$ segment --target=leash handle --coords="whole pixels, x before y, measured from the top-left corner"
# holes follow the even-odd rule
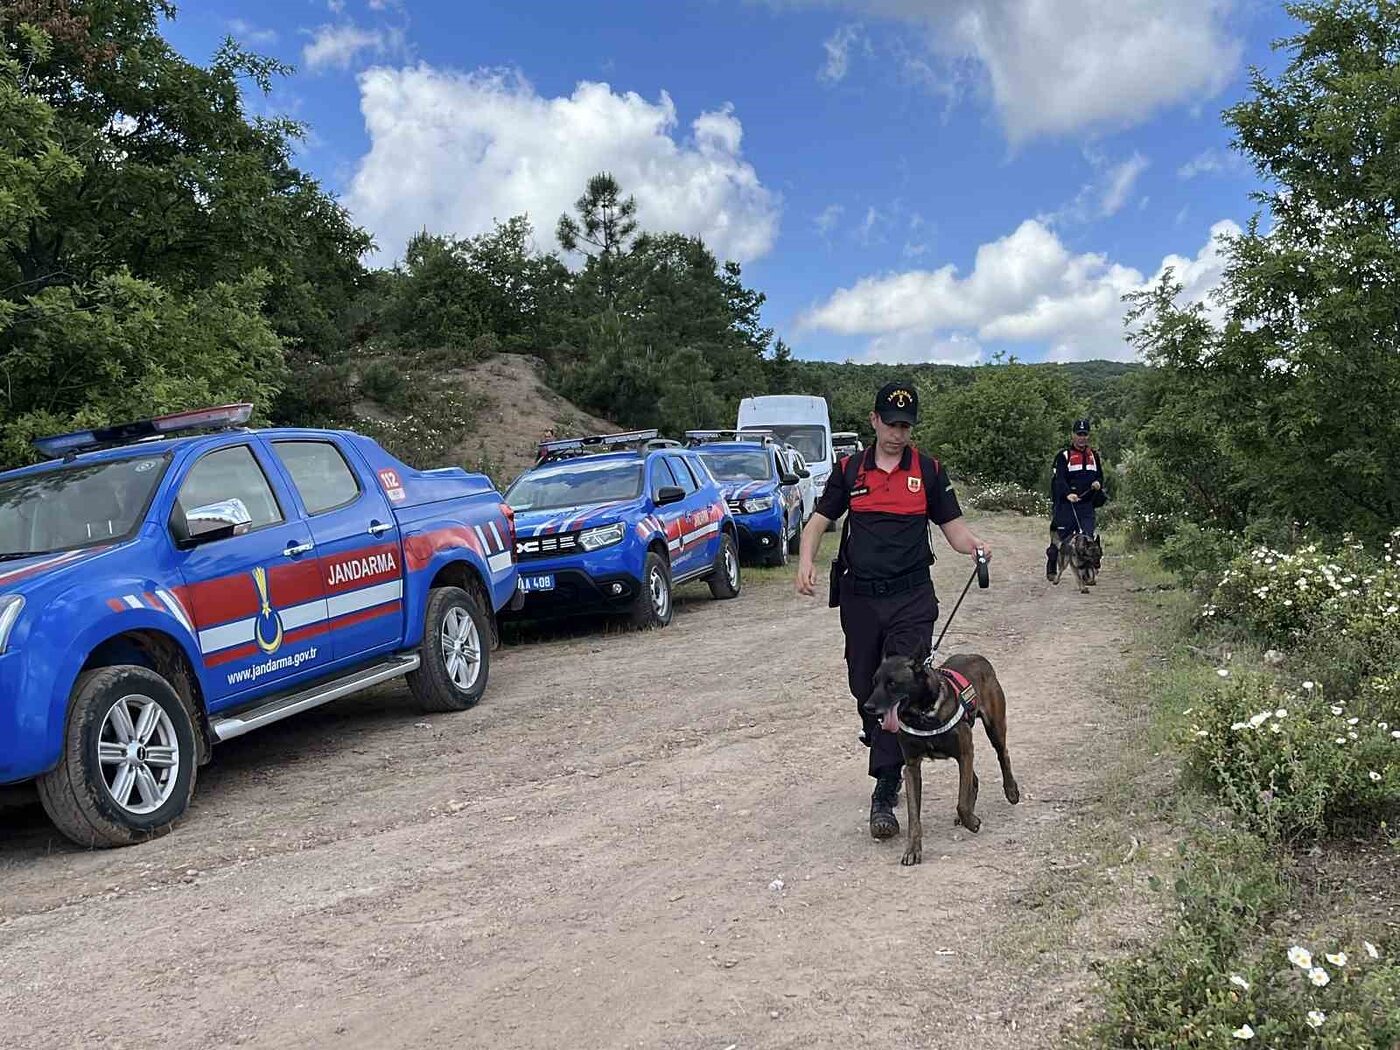
[[[976,567],[975,571],[979,589],[987,589],[990,583],[989,563],[984,550],[980,547],[975,550]]]

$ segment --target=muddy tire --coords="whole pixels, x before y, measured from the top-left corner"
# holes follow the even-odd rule
[[[492,630],[490,618],[472,593],[457,587],[438,587],[430,591],[425,613],[424,633],[419,668],[407,675],[409,687],[423,710],[429,712],[448,712],[467,710],[478,702],[486,689],[489,673]]]
[[[167,833],[188,807],[197,779],[198,747],[193,715],[168,681],[153,671],[133,664],[94,669],[80,675],[70,695],[62,756],[57,767],[36,781],[41,803],[58,830],[77,844],[91,848],[110,848],[141,842]]]
[[[742,585],[739,554],[734,539],[728,533],[723,533],[716,558],[714,568],[708,579],[709,590],[713,598],[722,600],[735,598],[739,595]]]
[[[673,611],[672,579],[668,561],[655,551],[648,551],[644,564],[641,587],[632,604],[629,617],[633,626],[640,629],[662,628],[670,623]]]

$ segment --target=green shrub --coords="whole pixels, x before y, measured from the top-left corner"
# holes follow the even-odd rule
[[[1327,700],[1318,684],[1307,680],[1296,693],[1283,691],[1270,676],[1258,673],[1234,676],[1203,698],[1182,738],[1188,772],[1226,803],[1250,829],[1273,841],[1295,841],[1369,827],[1400,811],[1400,731],[1391,730],[1391,721],[1355,715],[1347,706]]]
[[[970,479],[968,492],[963,501],[972,508],[987,511],[1014,511],[1027,516],[1040,516],[1048,519],[1051,511],[1051,500],[1044,495],[1024,488],[1013,482],[999,482],[981,485]]]
[[[1197,832],[1180,850],[1170,889],[1169,910],[1178,916],[1170,933],[1138,956],[1098,968],[1108,987],[1104,1014],[1080,1040],[1086,1045],[1120,1048],[1215,1048],[1235,1045],[1330,1050],[1395,1046],[1400,1036],[1400,972],[1387,945],[1370,943],[1376,934],[1345,925],[1314,929],[1298,938],[1279,928],[1290,904],[1286,880],[1260,839],[1240,832]]]

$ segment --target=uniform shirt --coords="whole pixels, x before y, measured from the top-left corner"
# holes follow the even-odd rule
[[[1075,516],[1085,508],[1096,508],[1106,501],[1107,495],[1102,488],[1096,492],[1092,491],[1092,484],[1097,481],[1103,486],[1103,465],[1100,455],[1090,447],[1079,449],[1072,446],[1059,452],[1055,461],[1051,492],[1054,503],[1052,524],[1061,528],[1073,528],[1080,519]],[[1066,498],[1072,492],[1085,500],[1085,504],[1071,505]]]
[[[942,525],[962,516],[954,490],[938,461],[907,446],[896,469],[888,473],[876,467],[874,446],[855,456],[859,460],[854,487],[847,488],[848,456],[842,457],[815,506],[817,512],[834,521],[849,510],[849,535],[842,552],[846,566],[855,577],[863,579],[890,579],[928,567],[932,560],[927,521]]]

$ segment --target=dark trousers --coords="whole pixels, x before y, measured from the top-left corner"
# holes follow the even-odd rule
[[[872,777],[899,773],[903,765],[903,757],[896,734],[887,733],[862,706],[872,693],[874,673],[884,656],[893,655],[926,658],[931,648],[933,628],[938,615],[938,605],[931,581],[898,595],[879,597],[854,594],[848,577],[842,581],[840,600],[840,618],[844,635],[849,687],[870,744],[869,773]]]
[[[1058,550],[1059,542],[1069,538],[1080,530],[1091,536],[1096,534],[1096,509],[1091,503],[1073,504],[1065,503],[1054,514],[1050,528],[1050,543],[1046,550],[1047,562],[1047,575],[1056,573],[1058,565]]]

